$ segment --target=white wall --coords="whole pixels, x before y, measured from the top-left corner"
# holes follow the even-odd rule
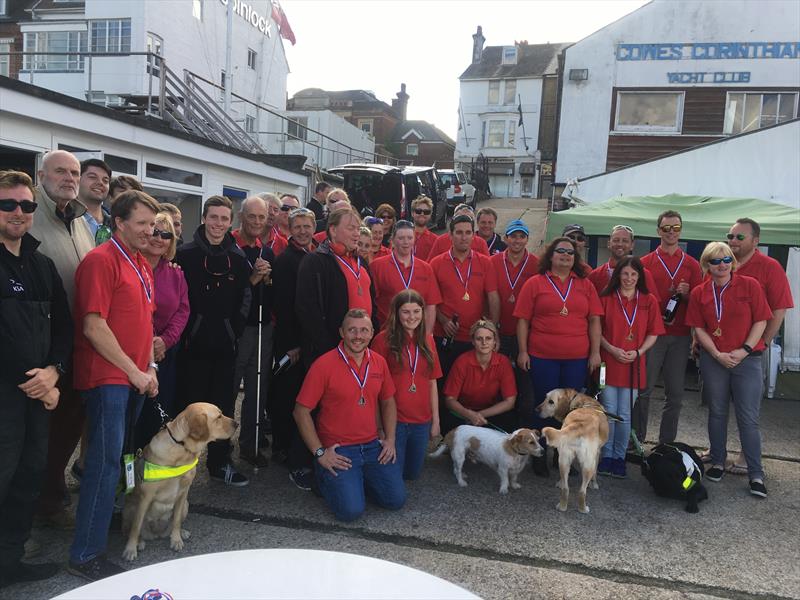
[[[700,0],[655,0],[638,10],[609,25],[567,49],[564,75],[556,181],[565,182],[570,178],[585,177],[605,171],[613,87],[639,86],[686,87],[690,84],[668,84],[668,72],[751,72],[750,83],[740,84],[744,87],[800,86],[800,59],[668,60],[618,61],[615,55],[617,44],[724,42],[800,42],[800,12],[796,1],[754,2],[747,0],[706,1]],[[589,69],[588,81],[576,82],[568,79],[570,69]],[[728,88],[739,84],[724,84]]]
[[[600,202],[616,196],[658,196],[672,193],[724,197],[753,197],[786,205],[800,210],[800,121],[796,120],[790,123],[758,131],[642,164],[621,169],[579,181],[576,188],[569,186],[569,194],[589,203]]]

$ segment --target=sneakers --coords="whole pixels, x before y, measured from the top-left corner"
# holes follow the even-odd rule
[[[767,491],[763,481],[755,479],[757,480],[751,480],[749,485],[750,487],[750,494],[762,498],[767,498]]]
[[[38,515],[35,520],[36,526],[47,527],[62,530],[73,530],[75,527],[75,516],[65,508],[57,512],[47,515]]]
[[[243,487],[249,485],[249,479],[240,473],[229,463],[223,467],[213,470],[209,469],[209,474],[212,479],[215,479],[220,481],[227,485],[235,487]]]
[[[305,491],[311,491],[312,487],[312,478],[313,476],[310,470],[306,469],[297,469],[289,472],[289,480],[299,489]]]
[[[612,459],[611,472],[611,476],[615,478],[623,479],[627,477],[626,468],[626,463],[624,458],[619,458],[615,459]]]
[[[719,482],[723,478],[724,474],[724,469],[721,467],[716,465],[713,466],[705,472],[705,478],[713,482]]]
[[[611,476],[613,471],[612,467],[613,463],[613,459],[610,457],[603,457],[600,461],[597,470],[598,474],[605,476]]]
[[[269,463],[268,459],[261,453],[257,453],[245,451],[240,451],[239,458],[252,466],[256,468],[264,468],[268,467]]]
[[[17,564],[0,569],[0,588],[17,583],[38,581],[50,578],[57,574],[59,570],[58,564],[54,563],[47,563],[33,564],[18,562]]]
[[[70,574],[80,577],[92,582],[107,578],[125,572],[126,570],[105,558],[104,556],[98,556],[93,559],[81,564],[69,562],[67,570]]]

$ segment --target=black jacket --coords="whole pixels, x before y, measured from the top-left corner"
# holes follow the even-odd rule
[[[190,307],[190,315],[180,343],[182,349],[197,357],[232,357],[236,354],[237,341],[243,332],[250,309],[251,295],[249,280],[250,271],[244,253],[237,245],[232,235],[228,232],[220,245],[209,245],[202,225],[194,232],[193,241],[183,244],[177,253],[176,261],[182,269],[187,282]]]
[[[305,257],[300,264],[297,278],[295,311],[301,325],[302,353],[307,367],[321,355],[337,346],[340,340],[339,329],[349,307],[347,283],[331,249],[329,240],[325,240],[316,250]],[[372,301],[373,326],[376,326],[376,316],[374,283],[370,283],[370,294]],[[362,263],[362,268],[369,272],[368,267]]]
[[[33,368],[42,368],[60,363],[67,368],[71,357],[74,331],[73,324],[63,283],[51,259],[37,251],[40,242],[27,232],[21,240],[20,257],[15,256],[0,243],[0,379],[16,385],[29,380],[24,373]]]
[[[325,214],[323,205],[315,198],[313,196],[307,203],[306,207],[313,212],[315,216],[315,220],[319,220],[324,218]]]
[[[276,325],[274,337],[274,357],[279,361],[290,349],[301,347],[301,322],[295,310],[296,289],[298,273],[301,262],[308,254],[296,246],[290,238],[287,248],[277,257],[272,265],[272,271],[274,310]]]

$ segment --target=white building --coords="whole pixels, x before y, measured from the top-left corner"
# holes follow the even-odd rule
[[[540,174],[547,175],[548,168],[540,169],[540,163],[547,167],[551,166],[554,135],[557,80],[557,57],[565,44],[529,44],[521,42],[508,45],[483,47],[484,39],[480,25],[474,36],[472,63],[460,77],[459,129],[456,142],[455,157],[456,167],[469,172],[471,165],[482,162],[487,167],[491,192],[499,197],[541,196]]]
[[[798,115],[798,93],[800,89],[800,9],[797,1],[753,2],[747,0],[683,0],[655,0],[569,47],[565,52],[556,175],[558,185],[696,146],[731,135],[790,120]]]

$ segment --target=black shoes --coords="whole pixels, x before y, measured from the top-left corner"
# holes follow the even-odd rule
[[[723,477],[725,472],[723,468],[718,466],[713,466],[705,472],[705,478],[713,482],[719,482]]]
[[[50,578],[57,574],[59,570],[59,566],[55,563],[43,563],[35,564],[19,562],[14,565],[0,568],[0,588],[8,586],[17,583],[38,581]]]
[[[125,572],[123,568],[110,561],[103,556],[98,556],[93,559],[81,564],[70,562],[67,569],[70,574],[80,577],[92,582],[100,580]]]
[[[222,482],[227,485],[235,487],[243,487],[249,485],[249,479],[238,471],[229,463],[218,469],[209,469],[209,474],[211,478]]]
[[[751,480],[749,486],[750,484],[750,493],[755,496],[762,498],[767,498],[767,491],[765,486],[763,482],[759,480]]]

